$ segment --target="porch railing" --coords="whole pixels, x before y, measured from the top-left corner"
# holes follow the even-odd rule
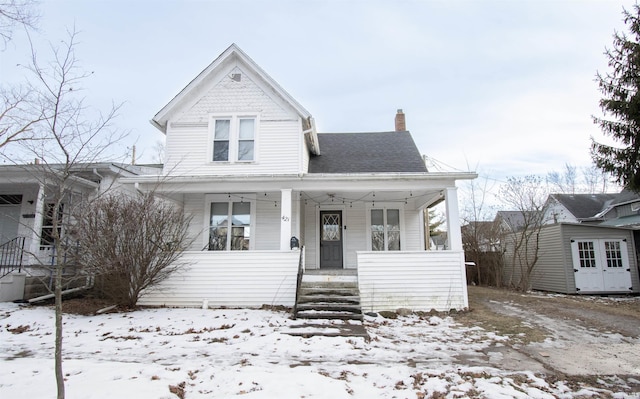
[[[292,314],[295,319],[297,315],[297,309],[299,298],[300,288],[302,281],[304,273],[304,245],[300,249],[300,254],[298,268],[296,287],[295,296],[295,300]]]
[[[16,270],[20,273],[22,266],[24,250],[25,237],[16,237],[0,246],[0,278],[1,278]]]

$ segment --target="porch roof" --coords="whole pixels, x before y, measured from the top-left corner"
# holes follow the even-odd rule
[[[222,175],[193,175],[173,176],[151,175],[121,178],[122,184],[134,184],[141,189],[149,189],[153,188],[160,192],[187,193],[194,193],[265,191],[287,189],[310,191],[335,190],[366,191],[370,190],[385,191],[439,189],[454,187],[457,180],[469,180],[477,178],[477,174],[472,172],[457,172],[453,173],[445,172],[425,173],[350,173],[280,174]]]

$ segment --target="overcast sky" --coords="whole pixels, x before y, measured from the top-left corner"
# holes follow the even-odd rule
[[[630,9],[634,1],[310,1],[116,1],[42,1],[40,33],[33,36],[35,42],[56,42],[65,37],[65,30],[74,26],[81,32],[78,56],[84,69],[96,72],[86,83],[87,102],[105,109],[112,101],[125,103],[116,124],[131,133],[127,146],[136,143],[140,162],[154,161],[153,145],[164,138],[148,121],[171,99],[232,43],[236,43],[314,116],[320,132],[390,131],[397,108],[402,108],[419,150],[432,159],[444,170],[476,170],[496,178],[562,170],[566,162],[579,167],[590,165],[589,146],[591,137],[601,138],[599,128],[592,123],[591,116],[599,113],[598,102],[600,96],[594,78],[597,70],[607,72],[604,48],[611,45],[614,30],[625,30],[621,14],[623,6]],[[26,73],[15,65],[28,62],[29,50],[19,36],[0,53],[0,74],[3,83],[14,82]]]

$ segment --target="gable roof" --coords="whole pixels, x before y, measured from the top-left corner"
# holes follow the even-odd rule
[[[577,219],[583,219],[592,218],[610,205],[616,198],[619,194],[551,194],[550,197],[554,198],[557,202],[561,204]]]
[[[164,133],[166,133],[167,123],[174,113],[180,109],[180,107],[198,98],[203,95],[210,81],[219,73],[232,63],[240,63],[261,78],[262,82],[269,87],[269,91],[279,97],[292,107],[305,123],[305,129],[313,129],[312,115],[282,88],[282,87],[261,68],[245,53],[235,44],[235,43],[232,44],[219,56],[197,76],[154,116],[150,122],[157,128]]]
[[[321,133],[317,135],[322,154],[311,157],[309,163],[309,173],[422,173],[427,172],[423,159],[408,131],[395,132],[363,133]]]

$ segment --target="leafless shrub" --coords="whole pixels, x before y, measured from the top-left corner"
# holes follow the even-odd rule
[[[109,194],[87,205],[78,217],[75,233],[79,242],[78,261],[84,268],[97,276],[97,287],[102,295],[119,305],[134,307],[144,290],[154,287],[184,266],[180,259],[181,254],[187,246],[187,232],[189,220],[180,209],[170,202],[157,198],[154,192],[134,195]]]

